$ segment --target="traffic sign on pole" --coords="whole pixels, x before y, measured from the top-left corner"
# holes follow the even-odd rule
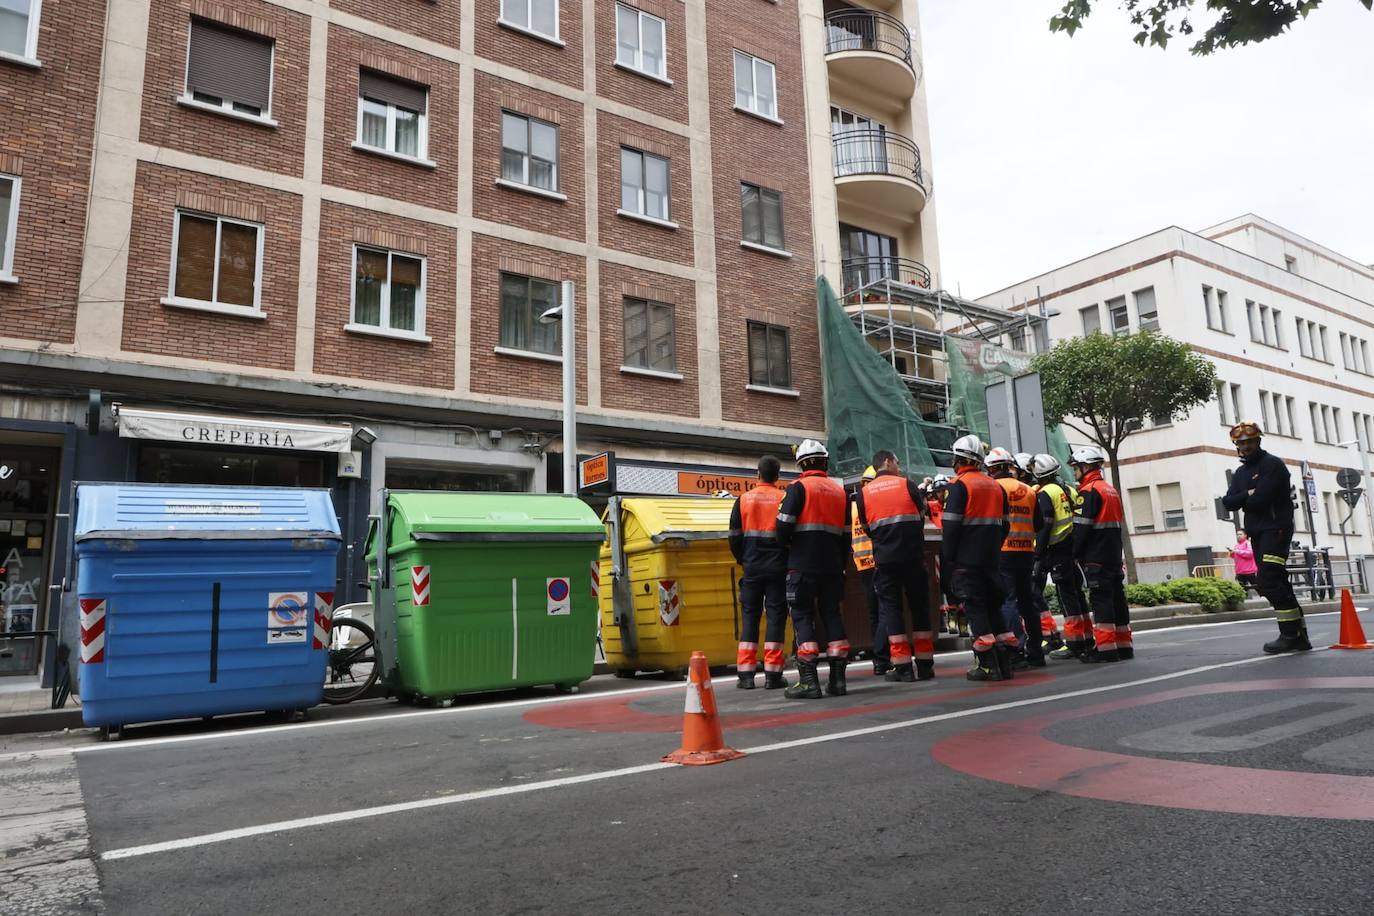
[[[1344,468],[1337,472],[1337,483],[1343,489],[1358,489],[1361,481],[1361,471],[1351,468]]]

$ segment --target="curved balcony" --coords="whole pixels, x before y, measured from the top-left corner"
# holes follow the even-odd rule
[[[914,53],[910,31],[902,21],[891,15],[874,10],[852,9],[833,12],[826,15],[826,60],[832,75],[861,89],[895,97],[904,102],[912,96],[921,76],[920,64]]]
[[[923,175],[920,149],[909,138],[881,128],[856,128],[835,132],[832,136],[834,175],[840,201],[871,211],[893,215],[912,222],[925,205],[928,195]]]

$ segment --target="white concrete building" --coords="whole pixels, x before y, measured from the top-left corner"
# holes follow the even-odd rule
[[[1211,546],[1218,562],[1227,565],[1225,548],[1234,541],[1232,524],[1215,518],[1213,499],[1225,492],[1227,475],[1238,463],[1226,431],[1238,419],[1254,419],[1266,430],[1265,447],[1285,460],[1301,489],[1299,462],[1309,460],[1318,494],[1312,532],[1298,511],[1299,540],[1331,548],[1332,560],[1346,556],[1339,525],[1349,509],[1335,494],[1340,468],[1360,468],[1374,444],[1374,269],[1248,213],[1196,233],[1173,226],[1074,262],[984,297],[985,304],[1017,309],[1042,299],[1046,308],[1059,312],[1049,322],[1053,339],[1092,333],[1129,333],[1152,328],[1185,342],[1215,363],[1219,381],[1214,399],[1173,424],[1152,424],[1128,438],[1122,449],[1122,493],[1142,582],[1188,574],[1188,548]],[[1346,527],[1351,557],[1374,553],[1369,513],[1362,499]]]

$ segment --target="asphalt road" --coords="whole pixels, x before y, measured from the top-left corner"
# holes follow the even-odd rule
[[[1102,667],[1063,661],[1002,686],[971,685],[961,677],[967,656],[942,657],[935,682],[886,685],[853,666],[849,697],[787,702],[776,691],[737,691],[730,677],[715,681],[728,742],[748,756],[718,766],[686,768],[657,763],[678,744],[684,687],[662,681],[597,679],[582,696],[524,695],[486,699],[450,709],[403,713],[383,703],[288,726],[268,726],[260,719],[129,730],[125,741],[101,745],[86,734],[5,739],[0,765],[76,764],[69,777],[85,815],[85,838],[67,829],[73,867],[94,862],[98,891],[84,885],[64,905],[59,886],[41,910],[0,889],[0,912],[213,913],[667,913],[901,911],[940,913],[1373,913],[1374,903],[1374,652],[1323,651],[1273,658],[1258,652],[1275,625],[1264,621],[1163,630],[1138,635],[1136,660]],[[1314,644],[1334,642],[1337,617],[1311,619]]]

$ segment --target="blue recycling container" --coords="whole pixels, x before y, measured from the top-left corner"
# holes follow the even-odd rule
[[[117,728],[129,723],[255,711],[292,710],[321,702],[341,532],[328,491],[311,489],[137,484],[79,484],[74,531],[80,626],[80,697],[85,725]]]

